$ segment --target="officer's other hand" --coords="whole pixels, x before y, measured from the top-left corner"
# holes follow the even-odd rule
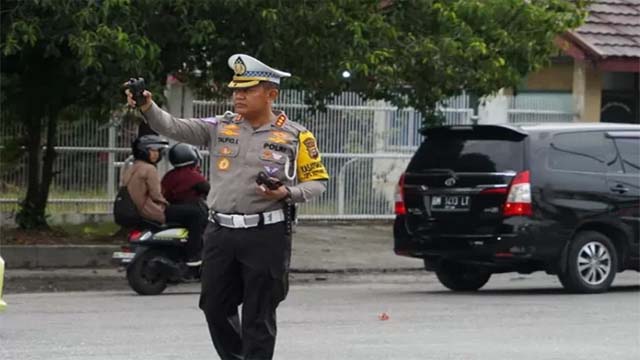
[[[288,191],[287,191],[285,186],[281,186],[277,189],[276,190],[272,190],[268,189],[265,185],[256,185],[257,189],[257,192],[265,198],[271,200],[280,200],[284,198],[288,195]]]
[[[140,107],[141,111],[145,112],[148,111],[152,104],[152,93],[146,90],[142,93],[145,99],[145,104],[141,105]],[[127,102],[129,107],[134,108],[135,108],[137,104],[133,97],[133,95],[129,89],[125,89],[125,93],[127,97]]]

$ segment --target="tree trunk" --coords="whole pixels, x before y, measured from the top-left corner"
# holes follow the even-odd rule
[[[43,229],[48,228],[45,211],[48,199],[50,185],[53,179],[54,174],[53,167],[56,156],[55,149],[54,149],[57,131],[57,112],[51,112],[47,119],[47,137],[45,154],[41,162],[42,146],[41,141],[43,129],[42,128],[42,119],[38,117],[31,119],[27,127],[28,143],[28,184],[26,196],[16,217],[16,221],[21,228],[30,229],[38,228]]]
[[[40,211],[44,214],[48,199],[51,184],[55,175],[53,168],[57,155],[54,148],[56,144],[57,129],[58,121],[58,112],[53,112],[48,116],[47,135],[47,140],[45,153],[42,166],[42,180],[40,186],[39,198],[37,204],[38,211]]]
[[[44,213],[39,214],[37,210],[38,206],[39,191],[41,180],[41,167],[40,165],[41,151],[42,122],[39,116],[32,113],[28,118],[26,129],[28,140],[27,144],[28,160],[28,180],[26,198],[21,202],[21,207],[16,216],[16,222],[22,228],[38,228],[47,226]]]

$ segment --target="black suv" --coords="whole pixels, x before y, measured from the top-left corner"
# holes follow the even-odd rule
[[[453,126],[431,128],[424,131],[425,139],[401,177],[396,192],[394,235],[396,254],[424,259],[425,269],[435,271],[440,282],[449,289],[460,291],[474,291],[485,285],[492,273],[514,272],[527,273],[543,270],[550,274],[557,274],[565,289],[577,292],[603,292],[609,288],[617,272],[632,269],[640,271],[640,125],[594,123],[590,124],[571,123],[515,126],[503,125]]]

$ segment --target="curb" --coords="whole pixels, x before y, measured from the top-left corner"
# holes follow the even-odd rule
[[[113,252],[122,250],[120,245],[10,245],[0,247],[0,253],[5,261],[7,271],[16,269],[23,270],[64,269],[113,269],[118,267],[111,262]],[[291,273],[336,274],[381,273],[405,271],[423,270],[423,267],[417,267],[413,264],[404,266],[391,266],[382,264],[377,267],[366,266],[361,267],[355,266],[351,263],[342,265],[332,264],[326,267],[316,267],[294,266],[290,268]]]
[[[112,252],[120,250],[121,246],[115,245],[10,245],[0,247],[0,253],[5,261],[7,269],[62,268],[97,268],[114,267],[111,263]]]
[[[67,269],[18,269],[10,270],[5,273],[5,294],[66,292],[71,291],[100,291],[131,290],[126,280],[126,273],[120,269],[113,268],[107,269],[93,269],[81,268]],[[290,284],[296,284],[318,282],[322,282],[343,277],[366,275],[386,274],[396,274],[425,273],[422,268],[412,269],[346,269],[324,270],[318,273],[309,269],[291,269]]]

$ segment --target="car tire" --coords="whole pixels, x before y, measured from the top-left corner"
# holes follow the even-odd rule
[[[162,254],[155,251],[146,251],[133,259],[131,265],[130,263],[127,269],[127,279],[130,286],[135,292],[141,295],[157,295],[161,293],[166,289],[168,280],[163,276],[158,274],[152,276],[149,266],[150,260]]]
[[[569,246],[565,260],[565,270],[559,272],[558,277],[561,283],[566,290],[577,293],[599,293],[607,291],[610,287],[616,275],[618,262],[616,249],[611,240],[603,234],[595,231],[583,231],[576,235]]]
[[[437,266],[436,274],[439,281],[447,288],[454,291],[476,291],[483,287],[489,280],[491,276],[491,272],[487,269],[482,267],[452,262],[444,261]]]

